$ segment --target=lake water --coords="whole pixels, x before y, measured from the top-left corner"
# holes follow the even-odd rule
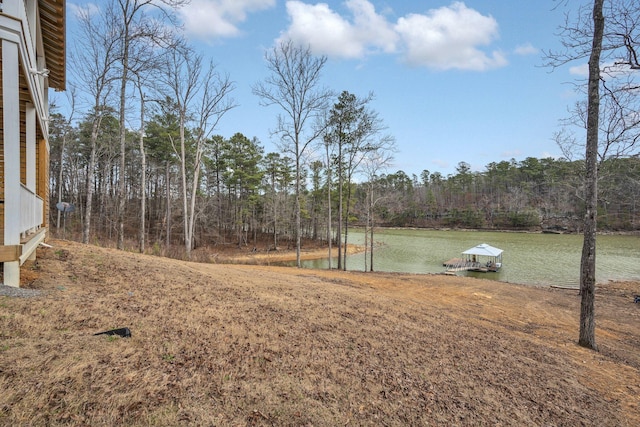
[[[481,243],[485,243],[504,250],[502,270],[495,273],[457,272],[458,275],[479,277],[507,282],[536,285],[578,286],[583,235],[568,235],[472,231],[450,231],[399,229],[381,229],[375,233],[374,271],[417,273],[440,273],[444,271],[443,262],[452,258],[461,257],[462,252]],[[596,274],[598,283],[610,280],[640,280],[640,237],[616,235],[597,235]],[[347,270],[364,270],[364,252],[347,257]],[[364,235],[362,231],[349,229],[349,243],[364,244]],[[328,268],[328,260],[303,261],[303,268]],[[338,254],[334,247],[333,255]],[[336,266],[336,261],[331,265]]]

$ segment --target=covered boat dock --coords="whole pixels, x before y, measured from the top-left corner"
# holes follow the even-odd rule
[[[447,272],[464,271],[491,272],[496,272],[502,267],[502,256],[503,250],[491,246],[484,243],[462,252],[462,258],[454,258],[443,263],[443,265],[447,268]]]

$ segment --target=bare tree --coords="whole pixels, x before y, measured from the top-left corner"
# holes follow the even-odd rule
[[[630,71],[640,68],[636,54],[638,46],[637,33],[640,26],[640,2],[633,0],[616,1],[612,0],[594,0],[592,10],[582,6],[578,9],[574,24],[568,18],[560,33],[564,51],[547,53],[547,65],[557,67],[576,60],[588,58],[589,72],[587,83],[587,103],[578,105],[573,121],[582,124],[586,130],[584,196],[585,205],[584,236],[580,274],[581,306],[579,344],[592,349],[597,349],[595,337],[595,302],[596,234],[598,196],[598,181],[599,165],[609,158],[627,155],[634,149],[638,136],[639,121],[636,108],[630,106],[636,104],[638,85],[634,83]],[[577,145],[572,134],[561,133],[556,137],[565,153],[572,154]]]
[[[140,205],[139,252],[143,253],[145,249],[146,221],[146,181],[147,177],[145,143],[145,115],[147,102],[144,89],[155,90],[153,82],[157,80],[161,69],[166,60],[166,55],[173,50],[179,48],[180,40],[169,32],[164,32],[159,39],[157,34],[152,34],[153,39],[151,43],[135,43],[131,45],[131,53],[128,63],[139,97],[139,120],[138,147],[140,154]]]
[[[118,59],[120,66],[119,78],[120,82],[119,95],[119,117],[120,131],[119,135],[120,147],[120,169],[118,185],[118,238],[117,245],[118,249],[123,249],[124,243],[124,216],[126,196],[125,191],[126,143],[126,111],[128,95],[127,90],[131,72],[133,63],[139,66],[141,61],[135,59],[134,55],[146,52],[153,48],[164,47],[173,45],[175,38],[170,26],[166,25],[167,19],[172,23],[173,16],[168,12],[167,8],[175,8],[183,4],[185,0],[111,0],[106,9],[113,22],[118,24],[117,30],[111,35],[119,42],[119,55]],[[155,16],[149,16],[145,13],[151,10],[155,12]]]
[[[139,252],[144,254],[145,248],[146,222],[146,178],[147,174],[146,169],[146,155],[144,141],[145,131],[144,133],[145,121],[145,107],[144,84],[140,75],[138,74],[137,84],[136,85],[138,89],[140,98],[140,125],[138,138],[141,161],[140,198],[140,219],[139,242]]]
[[[625,157],[633,155],[637,152],[640,135],[640,114],[637,113],[640,107],[640,99],[636,93],[640,86],[635,80],[636,75],[627,73],[620,67],[626,67],[619,64],[609,67],[604,67],[601,71],[600,80],[601,92],[599,114],[599,133],[597,154],[599,167],[608,159]],[[555,139],[566,159],[582,158],[586,149],[586,140],[578,137],[572,128],[587,129],[588,107],[588,101],[578,101],[574,106],[569,117],[561,121],[563,126],[555,135]]]
[[[89,242],[92,216],[92,207],[95,184],[94,179],[96,160],[97,141],[103,117],[108,109],[107,107],[113,88],[115,66],[117,59],[117,38],[113,37],[114,31],[112,15],[107,13],[95,14],[90,13],[89,9],[80,9],[78,14],[79,28],[79,34],[76,38],[77,44],[70,58],[75,79],[86,89],[86,93],[91,97],[88,101],[91,109],[90,113],[91,127],[89,161],[87,168],[86,187],[86,194],[82,238],[82,242],[86,244]]]
[[[593,20],[594,24],[592,48],[589,61],[588,100],[587,139],[585,160],[586,166],[585,189],[585,203],[584,238],[581,261],[580,279],[580,290],[582,295],[580,320],[579,345],[597,350],[595,338],[595,286],[597,194],[597,181],[598,135],[600,104],[600,59],[604,29],[603,0],[595,0],[593,8]]]
[[[72,125],[76,109],[76,98],[77,98],[75,86],[70,85],[65,93],[69,102],[69,116],[65,119],[63,123],[56,123],[58,128],[56,130],[60,131],[60,150],[58,175],[56,184],[57,202],[57,207],[62,202],[64,165],[65,153],[68,139],[73,130]],[[59,233],[60,228],[61,210],[57,208],[56,229]],[[55,111],[57,108],[55,102],[51,102],[50,111]]]
[[[323,134],[322,126],[317,126],[332,94],[329,90],[320,86],[321,72],[327,60],[326,56],[314,57],[308,47],[304,48],[296,45],[291,41],[284,41],[266,53],[265,57],[271,76],[253,86],[253,93],[261,98],[264,106],[278,105],[283,111],[279,116],[276,128],[271,132],[279,137],[283,150],[292,154],[295,161],[295,219],[296,241],[296,264],[300,268],[301,226],[301,195],[303,159],[310,144]]]
[[[375,220],[374,209],[377,202],[384,199],[384,196],[376,197],[375,193],[376,181],[380,173],[386,169],[393,162],[393,150],[394,152],[393,140],[387,138],[386,143],[378,148],[367,152],[362,162],[364,174],[367,178],[367,211],[365,227],[365,254],[364,269],[374,272],[374,236]],[[367,251],[369,256],[369,265],[367,265]]]
[[[166,65],[166,74],[162,77],[164,89],[174,102],[179,123],[179,146],[174,148],[180,160],[180,168],[184,222],[185,246],[187,257],[190,258],[193,247],[193,238],[195,226],[197,189],[200,181],[200,174],[205,145],[220,120],[226,112],[235,107],[234,101],[229,96],[234,86],[228,75],[221,75],[212,62],[207,66],[202,65],[202,57],[185,48],[172,50]],[[187,127],[192,124],[191,130],[193,141],[193,159],[187,175],[187,163],[190,158],[187,152]],[[192,181],[189,189],[187,180],[188,174]]]

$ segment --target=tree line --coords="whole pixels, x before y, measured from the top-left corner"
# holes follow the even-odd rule
[[[365,175],[366,149],[360,153],[365,158],[356,169],[344,160],[337,165],[337,149],[335,155],[330,154],[331,167],[326,168],[326,161],[316,159],[303,166],[300,193],[302,238],[328,241],[329,220],[349,226],[431,227],[449,227],[528,230],[581,231],[584,207],[584,162],[549,158],[544,159],[530,158],[488,163],[483,171],[473,171],[467,162],[459,162],[455,173],[445,176],[438,172],[422,171],[419,176],[401,171]],[[237,133],[228,138],[217,134],[205,140],[199,154],[196,139],[189,128],[185,133],[185,163],[190,164],[199,156],[202,164],[194,193],[193,246],[229,244],[252,248],[268,243],[268,247],[291,246],[296,236],[295,159],[280,152],[266,152],[259,140]],[[182,162],[171,141],[179,141],[179,117],[167,112],[153,115],[147,122],[144,131],[146,163],[143,170],[137,132],[128,131],[125,138],[128,162],[125,169],[126,207],[125,235],[136,239],[141,228],[140,205],[143,199],[148,203],[143,224],[147,242],[168,247],[185,242],[185,208],[182,196]],[[117,117],[114,112],[103,119],[96,141],[95,160],[91,161],[91,116],[65,131],[66,118],[58,113],[52,114],[51,160],[52,202],[61,198],[79,208],[69,226],[84,224],[88,196],[96,208],[91,232],[100,238],[114,239],[117,235],[117,180],[120,170],[117,148],[118,128]],[[599,230],[630,231],[640,229],[640,157],[608,159],[600,166],[598,220]],[[184,179],[192,181],[195,173],[191,170]],[[335,227],[331,241],[337,242]],[[66,139],[66,148],[62,153],[62,142]],[[55,224],[57,212],[51,210]]]
[[[402,171],[381,176],[373,184],[379,189],[375,192],[383,198],[375,210],[380,222],[386,226],[451,227],[526,230],[541,230],[574,232],[581,231],[585,203],[584,192],[585,161],[570,161],[563,159],[529,157],[519,162],[513,159],[509,161],[492,162],[486,165],[483,171],[472,172],[469,163],[460,162],[456,168],[456,173],[444,177],[438,172],[423,171],[419,176],[414,175],[409,176]],[[635,157],[605,159],[600,166],[598,217],[598,229],[605,231],[626,231],[637,230],[640,226],[638,199],[640,195],[640,158]]]

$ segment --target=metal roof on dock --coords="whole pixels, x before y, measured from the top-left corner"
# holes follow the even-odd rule
[[[463,254],[468,255],[474,255],[491,256],[496,257],[502,254],[503,250],[498,248],[493,247],[485,243],[483,243],[478,245],[463,252]]]

